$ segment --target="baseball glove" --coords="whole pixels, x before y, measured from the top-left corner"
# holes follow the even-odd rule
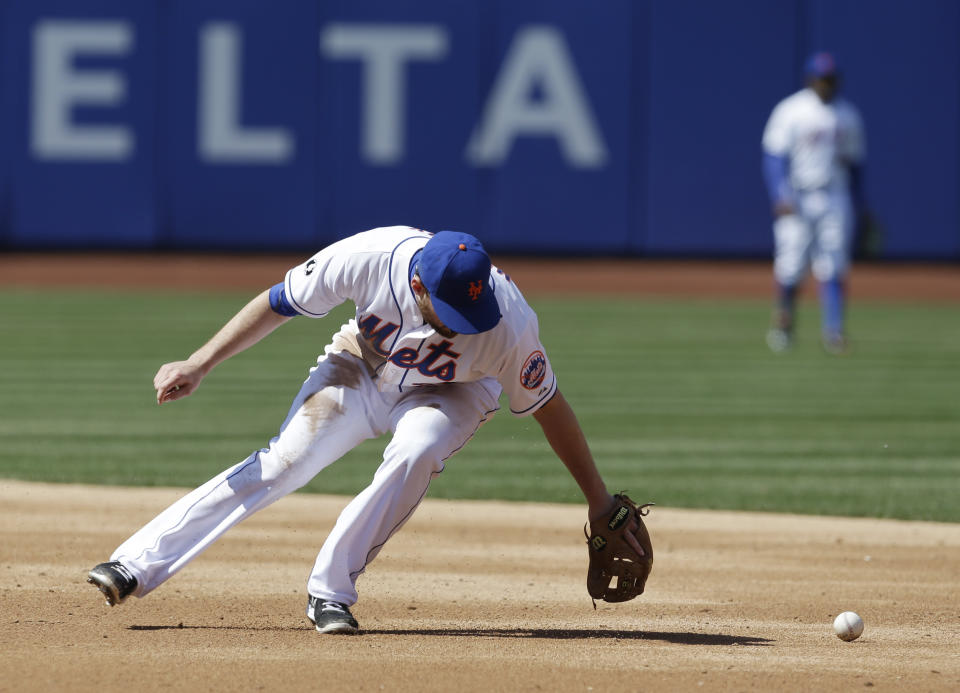
[[[589,554],[589,562],[587,578],[587,588],[596,609],[596,600],[600,599],[609,602],[621,602],[630,600],[643,593],[646,581],[652,569],[653,553],[650,537],[642,518],[648,514],[653,502],[638,506],[624,493],[614,495],[617,503],[607,518],[590,522],[590,534],[584,526]],[[638,556],[625,537],[628,530],[633,534],[644,551],[644,556]]]
[[[857,217],[854,229],[853,252],[856,259],[868,259],[880,257],[882,253],[885,233],[884,226],[877,217],[868,210],[862,210]]]

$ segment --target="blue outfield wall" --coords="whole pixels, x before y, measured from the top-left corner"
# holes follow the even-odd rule
[[[843,71],[845,93],[863,112],[869,142],[865,189],[884,230],[882,258],[960,260],[960,4],[953,0],[549,0],[78,0],[3,0],[0,11],[0,248],[69,248],[293,250],[307,252],[366,227],[404,223],[430,229],[455,228],[477,234],[497,253],[749,257],[770,255],[770,220],[760,172],[760,135],[773,104],[801,86],[801,64],[812,50],[832,49]]]

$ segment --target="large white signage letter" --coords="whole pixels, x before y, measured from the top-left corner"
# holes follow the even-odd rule
[[[201,159],[209,163],[285,164],[292,159],[294,151],[294,138],[287,130],[280,128],[244,128],[241,123],[242,85],[242,35],[236,24],[225,22],[213,22],[202,27],[200,39],[200,66],[198,104],[199,115],[198,130],[198,148]]]
[[[357,59],[362,61],[364,69],[363,77],[362,132],[361,152],[366,162],[377,165],[394,165],[403,158],[406,115],[406,63],[416,60],[425,61],[438,61],[446,55],[448,42],[445,30],[441,26],[429,25],[331,24],[324,28],[319,45],[324,56],[335,59]]]
[[[512,43],[485,107],[481,122],[472,135],[466,154],[468,161],[477,166],[496,166],[505,162],[516,137],[527,136],[556,138],[564,157],[571,166],[578,168],[599,168],[606,163],[608,155],[604,142],[562,33],[550,26],[531,26],[519,32]]]
[[[46,160],[124,161],[131,156],[134,148],[134,137],[129,129],[120,125],[81,125],[71,120],[72,109],[78,106],[104,108],[115,107],[123,102],[126,95],[126,83],[117,71],[100,68],[77,69],[73,63],[77,56],[121,56],[129,53],[133,44],[133,31],[128,23],[120,21],[90,21],[42,20],[33,29],[33,51],[31,109],[31,151],[36,158]]]

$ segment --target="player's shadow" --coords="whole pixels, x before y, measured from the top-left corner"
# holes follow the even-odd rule
[[[767,647],[775,640],[751,636],[738,636],[719,633],[708,633],[608,630],[584,629],[520,629],[444,628],[442,629],[363,629],[362,633],[373,635],[400,635],[508,638],[560,640],[588,640],[592,639],[661,641],[676,644],[697,645],[730,646],[734,645]]]
[[[581,629],[529,629],[440,628],[426,629],[361,629],[360,635],[513,638],[519,639],[582,640],[600,639],[613,640],[646,640],[688,645],[769,647],[775,640],[752,636],[740,636],[717,633],[670,632]],[[304,630],[308,627],[203,625],[130,625],[127,630],[141,631],[184,630],[282,631]]]
[[[191,630],[245,631],[289,631],[304,630],[304,627],[266,626],[240,626],[218,625],[191,625],[180,624],[176,625],[133,625],[127,626],[127,630],[136,631]],[[313,630],[312,625],[309,630]]]

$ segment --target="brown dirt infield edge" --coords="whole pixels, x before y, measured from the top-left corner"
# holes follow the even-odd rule
[[[359,637],[318,635],[304,617],[306,579],[320,544],[347,498],[294,493],[247,521],[152,594],[110,609],[84,580],[84,572],[183,490],[88,487],[0,481],[0,647],[3,653],[0,691],[206,690],[323,691],[677,691],[706,690],[819,691],[943,691],[960,689],[960,605],[956,577],[960,572],[960,525],[900,521],[658,509],[648,517],[657,554],[646,594],[631,602],[592,608],[583,583],[587,555],[580,530],[583,508],[562,505],[428,500],[358,581],[362,598],[354,610],[363,631]],[[861,639],[845,644],[832,634],[832,619],[842,610],[856,610],[867,625]]]
[[[72,286],[78,287],[176,289],[257,290],[281,281],[287,269],[303,261],[306,255],[232,255],[120,253],[15,253],[0,255],[0,286],[43,287]],[[628,259],[538,259],[506,257],[493,259],[496,264],[510,274],[524,291],[535,293],[593,293],[693,297],[770,297],[773,285],[771,263],[759,261],[656,261]],[[855,264],[850,280],[852,300],[863,299],[944,301],[960,302],[960,265],[936,264]]]

